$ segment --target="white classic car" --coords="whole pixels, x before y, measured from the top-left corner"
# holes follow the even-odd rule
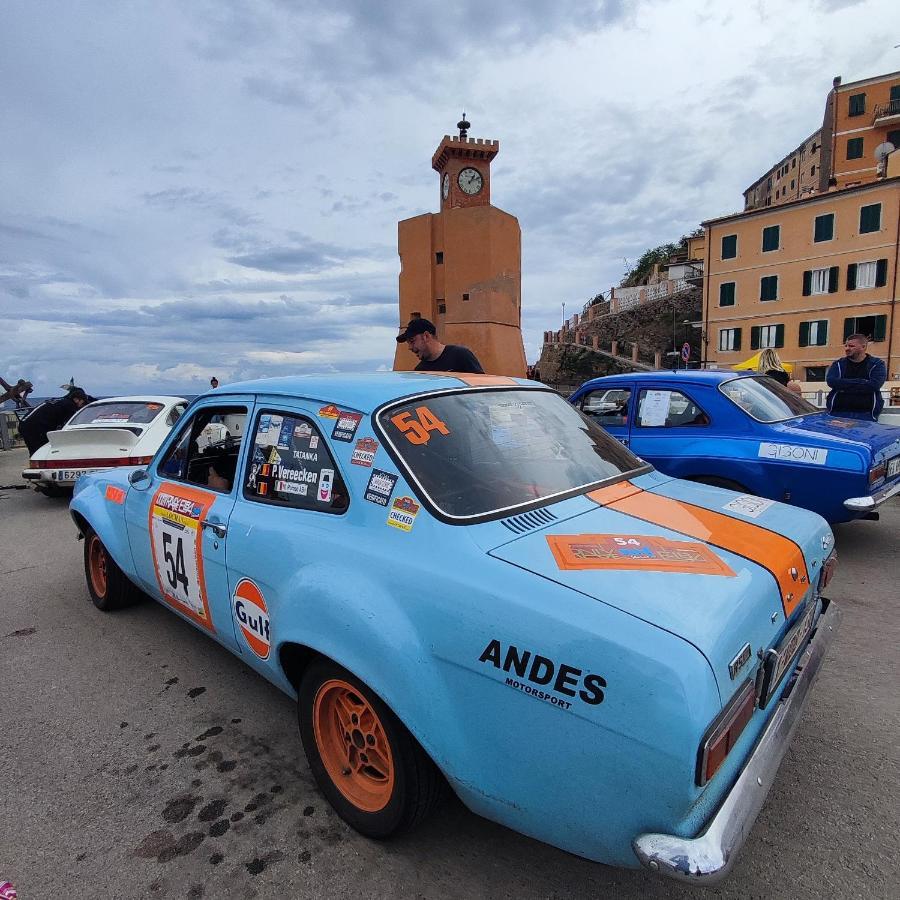
[[[124,396],[95,401],[83,407],[60,430],[48,432],[48,441],[34,453],[22,474],[38,491],[54,495],[61,488],[71,488],[78,477],[83,474],[122,466],[140,466],[147,465],[189,403],[185,398],[169,396]]]

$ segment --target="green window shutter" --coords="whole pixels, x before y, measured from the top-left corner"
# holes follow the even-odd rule
[[[850,334],[854,333],[856,329],[856,320],[854,316],[849,318],[845,318],[844,323],[843,340],[846,341]]]
[[[827,346],[828,328],[828,320],[818,320],[817,340],[816,343],[819,346]]]
[[[785,325],[781,324],[776,325],[775,348],[783,348],[784,344],[784,326]]]
[[[719,306],[733,306],[735,303],[735,282],[727,282],[720,285],[719,296]]]
[[[761,278],[760,285],[760,300],[763,301],[777,300],[777,295],[778,275],[766,276]]]
[[[722,237],[721,258],[724,259],[736,258],[737,240],[737,235],[727,235]]]
[[[839,266],[834,266],[829,268],[829,288],[828,286],[829,293],[837,292],[839,279]]]
[[[865,114],[866,98],[866,93],[860,93],[849,96],[848,112],[849,116],[857,116]]]
[[[890,103],[900,102],[900,84],[896,85],[892,85],[890,89]]]
[[[807,347],[809,343],[809,336],[810,322],[801,322],[799,326],[799,347]]]
[[[807,270],[803,272],[802,291],[802,296],[809,296],[811,293],[811,270]]]
[[[862,206],[860,213],[860,222],[859,233],[869,233],[879,231],[881,226],[881,203]]]
[[[864,138],[847,138],[846,151],[846,159],[848,160],[859,159],[863,157],[864,149]]]
[[[876,275],[875,286],[880,287],[885,286],[887,281],[887,259],[879,259],[876,264]]]
[[[856,284],[857,264],[853,263],[848,265],[847,274],[847,284],[846,288],[848,291],[852,291],[856,289]]]
[[[751,349],[755,350],[759,349],[760,341],[760,326],[751,326]]]
[[[762,251],[765,252],[776,250],[779,248],[780,240],[780,225],[772,225],[764,228],[762,238]]]
[[[873,330],[873,341],[884,341],[886,334],[886,315],[877,315],[875,319]]]
[[[741,349],[741,328],[734,329],[734,333],[733,350],[737,351]]]
[[[814,236],[814,241],[819,242],[833,239],[834,219],[834,213],[826,214],[816,217],[815,221]]]

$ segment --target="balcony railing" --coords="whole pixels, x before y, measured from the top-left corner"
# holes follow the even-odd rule
[[[896,117],[900,117],[900,99],[896,99],[884,104],[879,104],[875,106],[874,115],[874,121],[877,122],[882,119],[888,119]]]

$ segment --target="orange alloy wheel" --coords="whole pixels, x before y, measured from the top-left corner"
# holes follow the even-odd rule
[[[90,537],[89,558],[89,571],[92,587],[97,597],[104,598],[107,591],[107,561],[106,552],[101,541],[95,534]]]
[[[313,710],[313,726],[316,743],[323,764],[331,780],[345,798],[362,811],[374,813],[383,809],[391,800],[395,782],[393,754],[382,723],[375,710],[354,686],[343,680],[333,678],[323,683],[316,693]]]

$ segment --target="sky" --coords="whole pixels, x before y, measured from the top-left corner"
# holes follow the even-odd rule
[[[3,0],[0,14],[0,377],[33,381],[36,395],[52,395],[72,377],[93,394],[199,393],[214,374],[223,382],[287,374],[375,371],[392,367],[398,321],[397,221],[439,209],[439,183],[430,156],[465,111],[472,136],[500,140],[500,154],[492,163],[491,202],[519,219],[522,231],[522,325],[527,359],[537,360],[544,333],[600,291],[606,291],[647,248],[675,240],[709,218],[741,210],[743,189],[819,127],[833,76],[848,82],[900,69],[895,0],[756,0],[566,0],[418,0],[181,0]]]

